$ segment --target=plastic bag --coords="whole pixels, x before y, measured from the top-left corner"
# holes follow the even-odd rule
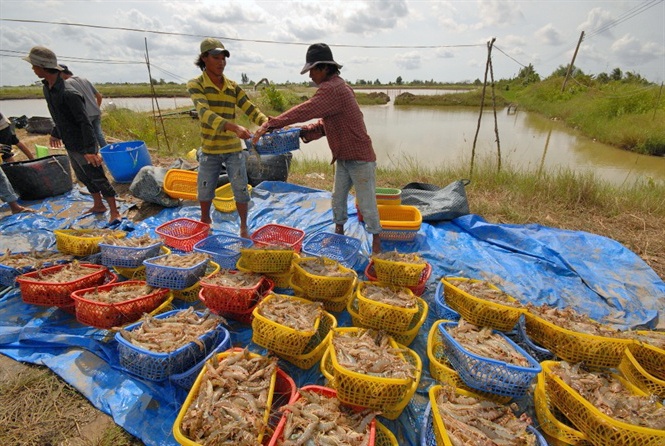
[[[431,184],[414,182],[406,185],[401,189],[401,204],[413,206],[417,207],[421,213],[423,221],[428,221],[432,222],[441,221],[448,221],[466,215],[470,213],[465,188],[471,181],[467,179],[461,179],[453,182],[443,188]]]

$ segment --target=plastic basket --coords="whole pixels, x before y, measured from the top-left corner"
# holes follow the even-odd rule
[[[273,281],[275,288],[289,288],[293,268],[291,266],[287,271],[280,273],[261,273],[265,276]],[[237,263],[236,267],[238,271],[247,272],[257,272],[247,266],[241,256]],[[293,258],[297,258],[299,256],[293,252]]]
[[[634,342],[630,339],[612,338],[581,333],[560,327],[544,319],[529,312],[525,312],[525,319],[526,333],[534,342],[547,349],[560,359],[573,363],[583,362],[587,368],[616,368],[620,362],[626,347]]]
[[[176,289],[172,290],[173,297],[178,300],[191,303],[198,302],[201,288],[200,280],[188,287],[180,290]],[[218,264],[212,261],[210,261],[206,270],[205,275],[211,275],[216,273],[220,271],[220,268]]]
[[[323,257],[302,257],[293,260],[293,271],[291,279],[292,283],[299,287],[307,298],[310,296],[320,299],[334,299],[348,294],[349,287],[353,285],[357,280],[357,274],[355,271],[345,267],[337,261]],[[328,267],[335,267],[339,271],[348,275],[344,277],[333,277],[322,275],[317,275],[307,270],[302,264],[313,261],[318,261],[322,262]]]
[[[288,416],[290,411],[287,409],[283,415],[268,445],[271,446],[277,446],[282,442]],[[337,391],[334,389],[316,385],[306,385],[301,388],[302,391],[308,391],[322,395],[331,398],[337,398]],[[369,423],[369,440],[362,443],[370,446],[375,446],[376,425],[377,423],[375,419]],[[300,393],[296,393],[292,403],[300,399]],[[352,406],[352,409],[358,411],[363,410],[363,407]],[[306,444],[296,438],[293,444]]]
[[[100,252],[99,243],[103,240],[103,236],[80,236],[83,234],[95,234],[101,231],[98,229],[57,229],[53,231],[56,239],[56,247],[61,253],[70,254],[76,256],[88,256]],[[122,238],[126,236],[126,231],[110,231],[109,229],[108,234],[118,238]]]
[[[376,421],[376,432],[374,446],[400,446],[394,434],[384,425],[378,421]]]
[[[227,183],[227,184],[220,187],[215,190],[215,196],[212,201],[215,208],[219,211],[224,213],[228,213],[235,212],[237,209],[234,195],[233,194],[231,183]],[[252,185],[247,184],[247,190],[250,195],[252,190]]]
[[[373,256],[371,263],[372,263],[378,281],[399,286],[416,287],[421,284],[424,272],[428,268],[429,264],[423,260],[422,263],[412,263],[386,260]]]
[[[624,355],[618,367],[622,375],[632,384],[647,394],[656,395],[661,399],[665,399],[665,381],[654,376],[645,369],[635,357],[631,351],[631,346],[624,351]]]
[[[394,291],[401,290],[413,297],[413,294],[411,290],[405,287],[400,287],[379,282],[372,282],[360,281],[356,290],[356,296],[358,300],[358,314],[368,325],[384,327],[387,331],[402,332],[408,330],[419,309],[417,304],[411,308],[407,308],[395,306],[372,300],[364,296],[365,288],[370,285],[386,288]]]
[[[648,373],[661,380],[665,380],[665,349],[659,348],[653,345],[640,341],[636,341],[628,345],[628,347],[632,354],[639,363]],[[637,331],[638,335],[642,331]]]
[[[169,290],[164,288],[158,289],[153,289],[151,293],[121,302],[113,303],[98,302],[85,297],[86,294],[96,290],[102,292],[111,290],[120,287],[130,287],[147,285],[142,281],[125,281],[75,291],[70,294],[75,303],[76,318],[80,323],[102,329],[108,329],[136,321],[145,313],[149,313],[161,305],[169,296]]]
[[[303,241],[305,236],[305,232],[299,229],[288,226],[276,224],[267,224],[254,231],[250,237],[256,246],[260,246],[281,245],[291,247],[295,252],[299,253],[301,250]]]
[[[414,240],[422,224],[422,216],[419,210],[415,206],[393,205],[377,205],[381,225],[383,230],[379,235],[381,240],[394,241],[410,241]]]
[[[426,265],[421,274],[419,280],[418,284],[414,286],[406,286],[417,296],[421,296],[425,291],[427,286],[427,282],[431,276],[432,270],[432,266],[427,262]],[[379,281],[376,273],[374,263],[372,259],[365,269],[364,274],[368,281]]]
[[[135,268],[117,267],[112,267],[113,271],[119,275],[123,278],[129,280],[139,280],[146,281],[145,266],[143,264]],[[162,245],[160,248],[160,254],[164,255],[171,254],[172,250],[167,247]]]
[[[128,372],[143,379],[150,381],[161,381],[168,379],[170,375],[181,373],[190,369],[204,358],[224,338],[230,336],[227,329],[219,325],[198,338],[200,342],[191,342],[172,352],[166,353],[154,352],[132,344],[123,337],[120,332],[116,333],[115,338],[118,344],[119,363]],[[154,316],[157,319],[166,319],[176,315],[183,310],[173,310]],[[126,327],[127,332],[137,329],[144,321],[140,321]],[[204,312],[195,312],[200,317],[204,316]],[[203,343],[203,349],[199,344]]]
[[[408,347],[413,341],[427,318],[429,306],[425,300],[418,297],[418,311],[412,320],[411,324],[407,330],[401,332],[397,331],[392,331],[387,328],[373,326],[365,321],[360,315],[358,311],[358,301],[355,297],[350,299],[347,305],[347,309],[351,317],[353,325],[357,327],[368,328],[372,328],[384,330],[393,337],[397,343]]]
[[[73,281],[65,282],[47,282],[43,281],[44,278],[57,272],[68,266],[66,265],[57,265],[40,270],[27,273],[15,278],[19,285],[22,299],[25,303],[44,306],[74,306],[74,301],[71,297],[71,293],[77,290],[103,285],[107,278],[109,271],[107,267],[91,264],[79,264],[81,268],[88,269],[90,273]],[[41,277],[43,280],[35,280]]]
[[[395,342],[392,338],[389,345],[394,349],[400,349],[403,359],[415,365],[416,371],[416,378],[390,378],[371,376],[349,370],[339,364],[332,341],[328,349],[333,370],[334,386],[338,393],[338,398],[346,403],[382,411],[383,415],[387,418],[399,409],[403,409],[408,403],[412,395],[411,391],[415,383],[416,388],[420,378],[422,367],[422,361],[416,352]],[[333,333],[342,333],[353,336],[360,336],[366,329],[353,327],[336,328]]]
[[[164,243],[170,247],[186,252],[191,251],[196,243],[204,239],[208,236],[210,229],[210,225],[202,222],[187,218],[178,218],[162,224],[155,229],[155,233],[159,235],[164,241]]]
[[[181,373],[170,375],[169,380],[178,386],[186,390],[190,390],[197,377],[207,361],[211,359],[216,355],[227,350],[232,347],[230,336],[219,336],[219,342],[215,348],[202,360],[189,369]]]
[[[268,294],[253,311],[254,318],[252,322],[252,341],[261,346],[278,354],[289,356],[297,356],[302,354],[312,338],[317,333],[321,318],[316,318],[313,329],[306,331],[300,331],[278,323],[269,319],[261,314],[261,306],[279,297],[286,298],[297,304],[303,305],[303,312],[310,311],[313,303],[305,299],[286,295]]]
[[[284,273],[290,271],[294,257],[294,251],[287,249],[268,249],[260,248],[256,249],[246,248],[241,248],[239,260],[236,266],[239,270],[241,265],[252,272],[263,273],[271,273],[275,274]]]
[[[169,288],[175,290],[183,290],[195,284],[205,273],[208,266],[209,260],[205,259],[190,267],[175,267],[167,266],[156,263],[159,259],[166,258],[167,254],[143,261],[145,267],[146,281],[149,285],[160,288]],[[178,254],[169,254],[173,256],[178,256]]]
[[[296,296],[305,298],[311,301],[319,302],[323,303],[325,310],[331,312],[338,313],[343,311],[346,309],[348,301],[352,298],[355,292],[355,288],[357,283],[357,279],[352,283],[345,294],[339,297],[333,298],[320,298],[312,296],[308,296],[298,285],[294,284],[291,277],[288,287],[291,288]]]
[[[108,267],[137,268],[142,266],[142,261],[152,257],[158,256],[163,243],[160,241],[147,246],[141,247],[118,246],[103,243],[99,243],[99,247],[101,251],[101,263]]]
[[[283,359],[293,364],[297,367],[304,370],[308,370],[320,361],[325,351],[328,347],[334,330],[337,326],[337,321],[335,317],[327,312],[322,312],[321,319],[316,333],[311,339],[300,355],[292,356],[277,354]]]
[[[250,239],[224,234],[212,235],[196,243],[192,249],[196,252],[201,252],[210,255],[213,261],[219,264],[222,269],[235,269],[237,261],[240,257],[240,249],[252,247],[253,243]]]
[[[16,278],[21,275],[32,271],[70,262],[70,260],[66,260],[58,260],[43,262],[33,265],[28,265],[17,268],[6,265],[0,264],[0,286],[8,287],[12,287],[16,285]],[[58,254],[56,251],[43,251],[36,253],[37,255],[44,254],[45,256],[51,253]],[[11,255],[33,254],[29,252],[19,252],[18,253],[14,253]]]
[[[452,284],[451,280],[468,282],[473,283],[480,283],[485,281],[473,279],[454,277],[440,279],[444,285],[444,289],[445,301],[451,308],[460,313],[463,318],[474,325],[490,327],[502,331],[509,331],[513,329],[517,323],[521,314],[525,314],[526,310],[522,308],[517,308],[501,304],[474,296],[466,292]],[[488,286],[496,291],[501,292],[500,288],[488,283]],[[516,299],[508,296],[508,300],[519,303]]]
[[[200,280],[201,286],[199,297],[211,311],[219,313],[229,312],[234,313],[239,313],[244,312],[252,308],[255,304],[256,298],[265,296],[273,290],[274,286],[274,282],[266,277],[261,277],[256,285],[251,287],[237,287],[216,285],[207,283],[205,279]],[[226,273],[229,274],[235,274],[234,270]],[[206,277],[212,279],[217,274]]]
[[[437,317],[444,320],[456,321],[460,319],[461,315],[456,311],[451,308],[446,304],[444,294],[444,290],[443,281],[438,281],[435,291],[435,306]]]
[[[489,393],[516,398],[524,396],[529,390],[533,381],[541,370],[540,364],[525,351],[501,332],[494,330],[495,334],[504,338],[516,351],[524,356],[529,363],[528,367],[518,366],[494,359],[480,356],[468,351],[461,345],[448,333],[447,328],[457,326],[457,322],[442,322],[437,326],[441,332],[445,355],[463,380],[469,387]]]
[[[379,200],[401,200],[401,189],[395,188],[390,188],[378,187],[375,189],[376,199]]]
[[[169,169],[164,177],[163,190],[169,197],[178,199],[191,200],[196,200],[198,191],[197,184],[198,172],[194,171],[179,169]]]
[[[614,419],[603,413],[555,374],[551,368],[557,363],[553,361],[544,361],[542,365],[545,388],[552,404],[565,414],[574,426],[584,433],[591,443],[597,445],[628,445],[653,446],[665,444],[665,430],[653,429],[630,424]],[[622,378],[615,375],[628,390],[635,394],[648,397],[648,395]]]
[[[195,403],[201,385],[203,381],[204,371],[202,370],[197,377],[185,401],[181,407],[173,426],[173,433],[174,437],[179,444],[186,446],[199,446],[200,444],[191,440],[182,432],[181,425],[185,415],[192,404]],[[278,368],[275,368],[275,373],[272,375],[268,392],[266,404],[266,409],[263,421],[265,426],[268,426],[277,377]],[[243,351],[235,348],[218,354],[216,359],[220,361],[232,354],[238,353]],[[261,446],[265,432],[261,431],[258,436],[256,444]],[[258,358],[262,356],[251,352],[247,352],[250,358]]]
[[[318,232],[307,238],[304,242],[302,248],[303,254],[307,256],[320,256],[329,258],[338,261],[347,267],[352,268],[356,263],[361,246],[361,241],[356,238],[344,235],[328,232]]]
[[[258,153],[263,154],[270,154],[275,155],[287,153],[299,149],[300,145],[299,134],[300,136],[300,128],[292,128],[292,129],[272,131],[261,136],[256,144],[252,143],[251,139],[244,140],[246,148],[250,150],[255,148]]]
[[[566,418],[557,408],[552,405],[548,398],[542,374],[539,374],[533,396],[535,413],[538,420],[540,429],[546,434],[566,444],[574,446],[592,446],[585,434],[569,425],[570,421],[561,421]]]
[[[529,337],[526,332],[524,315],[521,315],[514,331],[505,334],[510,338],[518,345],[524,349],[528,353],[539,362],[554,359],[554,355],[548,350],[534,343]]]
[[[252,305],[248,310],[244,311],[236,311],[238,312],[228,311],[217,312],[210,310],[214,313],[218,314],[228,320],[233,320],[241,323],[247,325],[251,325],[254,318],[253,313],[254,310],[264,298],[266,296],[258,296],[253,300]],[[201,296],[200,295],[200,299],[205,305],[206,303],[205,297]]]

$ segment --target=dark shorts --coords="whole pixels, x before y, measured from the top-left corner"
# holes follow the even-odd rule
[[[4,161],[11,158],[14,154],[11,146],[4,144],[0,146],[0,153],[2,157],[3,162]]]

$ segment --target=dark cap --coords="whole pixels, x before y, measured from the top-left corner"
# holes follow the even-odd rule
[[[229,51],[225,49],[224,45],[219,40],[212,38],[206,38],[201,42],[200,46],[200,50],[201,54],[206,53],[206,52],[213,55],[224,53],[226,57],[230,57]]]
[[[339,68],[343,67],[333,60],[332,52],[328,45],[321,43],[317,43],[309,46],[306,55],[306,62],[300,74],[304,74],[313,68],[316,64],[330,64],[335,65]]]
[[[63,69],[62,71],[63,73],[69,75],[73,75],[73,73],[69,70],[67,65],[61,64],[60,65]]]
[[[27,61],[33,65],[43,68],[54,69],[61,71],[63,70],[61,66],[59,66],[57,62],[57,58],[54,52],[47,48],[42,46],[36,46],[32,48],[27,56],[23,57],[23,60]]]

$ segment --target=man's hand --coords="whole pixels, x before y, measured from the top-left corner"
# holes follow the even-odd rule
[[[89,164],[95,167],[99,167],[101,166],[103,162],[102,157],[98,154],[85,154],[84,157],[88,163]]]
[[[61,141],[60,139],[53,136],[50,136],[49,142],[49,146],[58,148],[62,147]]]

